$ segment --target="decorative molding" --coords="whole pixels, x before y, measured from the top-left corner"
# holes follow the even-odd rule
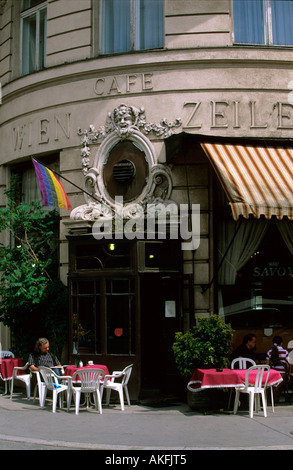
[[[101,126],[97,129],[91,124],[88,129],[83,130],[78,128],[78,135],[81,136],[81,152],[83,172],[85,174],[88,172],[90,163],[90,145],[99,143],[99,141],[106,138],[109,134],[113,133],[120,139],[130,138],[136,130],[146,135],[154,134],[157,137],[167,138],[173,134],[173,129],[182,125],[182,121],[180,118],[176,118],[174,122],[170,122],[165,118],[161,119],[160,124],[148,123],[146,121],[144,108],[139,109],[133,106],[121,104],[110,113],[108,115],[105,126]]]
[[[139,108],[122,104],[108,114],[105,126],[96,129],[91,124],[87,130],[82,131],[80,127],[77,132],[81,139],[82,171],[84,175],[85,204],[74,209],[71,213],[71,219],[93,222],[99,219],[106,219],[113,218],[117,214],[124,219],[140,218],[143,213],[146,217],[151,206],[164,206],[175,203],[169,200],[172,189],[172,181],[170,169],[165,165],[157,163],[157,159],[153,145],[147,136],[152,133],[159,137],[168,137],[172,134],[175,127],[181,126],[181,119],[177,118],[174,122],[168,122],[167,119],[161,119],[160,124],[146,123],[144,108]],[[145,186],[135,200],[124,204],[117,203],[117,198],[113,199],[108,193],[104,183],[103,172],[107,162],[109,151],[124,138],[131,141],[144,152],[149,171]],[[90,168],[90,144],[100,144],[94,160],[94,166]]]

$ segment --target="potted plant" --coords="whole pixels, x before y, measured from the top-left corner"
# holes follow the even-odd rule
[[[173,350],[176,363],[180,374],[187,380],[191,378],[193,371],[197,368],[214,368],[221,369],[229,365],[229,358],[232,348],[232,341],[234,332],[230,324],[225,324],[223,320],[217,315],[213,315],[208,318],[197,318],[197,325],[185,333],[181,332],[175,333],[175,341],[173,344]],[[188,402],[192,408],[190,401],[194,401],[195,397],[206,400],[208,394],[201,392],[194,393],[188,391]]]

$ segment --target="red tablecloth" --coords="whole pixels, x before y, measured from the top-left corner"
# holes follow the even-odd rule
[[[273,369],[270,369],[269,374],[267,385],[271,385],[269,386],[280,384],[283,380],[281,374],[277,371]],[[243,382],[244,384],[245,380],[246,370],[235,370],[237,373],[239,377]],[[256,370],[254,370],[249,373],[249,382],[253,384],[255,382],[256,374]],[[267,376],[267,372],[265,372],[263,378],[263,382],[265,382]]]
[[[245,379],[246,370],[227,369],[223,369],[223,371],[218,373],[216,369],[196,369],[193,374],[187,386],[188,390],[194,392],[210,388],[243,388],[244,383]],[[271,369],[269,373],[268,385],[276,385],[282,381],[282,377],[280,373],[272,369]],[[250,375],[253,384],[253,378],[255,379],[256,372],[251,372]],[[264,380],[266,377],[266,372],[264,375]]]
[[[193,374],[187,386],[188,390],[194,392],[209,388],[214,388],[239,387],[239,388],[243,387],[243,382],[239,376],[237,375],[236,370],[227,369],[223,369],[223,371],[218,373],[216,369],[196,369]]]
[[[86,369],[91,368],[96,369],[100,369],[104,370],[106,375],[109,375],[109,371],[107,366],[98,364],[94,364],[92,365],[88,365],[81,367],[79,367],[72,365],[66,367],[64,373],[65,376],[70,376],[72,377],[75,371],[79,369]],[[80,380],[78,376],[76,378],[77,381]]]
[[[0,373],[3,380],[11,380],[12,378],[13,372],[13,368],[16,367],[22,367],[25,365],[23,359],[19,358],[5,358],[0,360]]]

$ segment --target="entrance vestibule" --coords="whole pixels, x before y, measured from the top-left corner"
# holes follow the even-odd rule
[[[180,274],[181,262],[180,244],[176,241],[122,241],[108,240],[98,241],[88,234],[81,236],[69,235],[70,259],[69,281],[70,291],[71,337],[69,354],[71,362],[81,360],[85,363],[90,360],[97,364],[106,364],[110,370],[121,370],[129,364],[134,364],[129,387],[131,399],[136,400],[151,389],[161,391],[173,388],[177,371],[173,357],[172,345],[176,331],[180,330],[182,319],[182,278]]]

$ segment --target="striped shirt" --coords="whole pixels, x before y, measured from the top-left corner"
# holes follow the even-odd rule
[[[55,366],[60,365],[60,363],[57,357],[53,354],[49,352],[48,352],[44,354],[30,354],[28,360],[28,366],[34,365],[35,367],[42,366],[48,367],[50,368]]]
[[[280,364],[272,365],[271,367],[281,373],[287,373],[286,362],[288,359],[289,354],[287,350],[283,349],[281,346],[277,346],[278,352],[279,354]],[[266,360],[270,360],[272,352],[272,349],[267,352]]]

